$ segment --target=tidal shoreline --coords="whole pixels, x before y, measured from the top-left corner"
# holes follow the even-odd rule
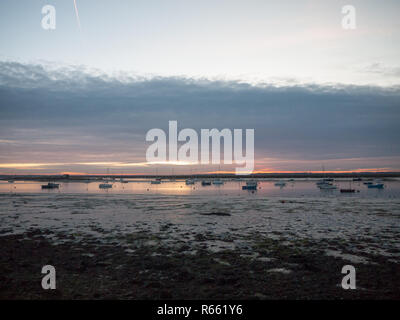
[[[200,249],[190,253],[190,247],[184,244],[173,248],[159,245],[158,235],[141,232],[128,235],[126,241],[133,243],[132,250],[118,244],[120,239],[105,243],[98,238],[90,237],[82,238],[77,242],[73,235],[59,234],[55,235],[49,230],[34,230],[23,234],[0,236],[0,242],[3,252],[0,256],[0,299],[400,299],[400,281],[399,264],[382,256],[368,255],[374,263],[366,264],[362,261],[353,264],[357,270],[357,290],[343,290],[340,285],[342,277],[341,270],[343,265],[349,264],[348,260],[324,254],[326,248],[345,250],[347,245],[333,239],[323,243],[311,240],[289,244],[255,235],[252,240],[255,244],[250,252],[247,248],[214,252]],[[57,272],[57,290],[42,290],[41,285],[41,268],[47,264],[53,265]],[[62,243],[54,244],[51,240],[52,236],[66,240]],[[207,235],[198,235],[198,241],[207,241]]]
[[[400,251],[399,235],[400,201],[396,198],[322,197],[302,197],[298,198],[233,196],[197,196],[146,194],[17,194],[1,193],[0,201],[0,299],[400,299]],[[52,265],[56,268],[57,290],[42,290],[41,285],[41,268],[46,265]],[[357,290],[344,290],[341,286],[343,275],[341,271],[344,265],[353,265],[356,270]]]

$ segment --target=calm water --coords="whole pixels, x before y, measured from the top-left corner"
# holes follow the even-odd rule
[[[259,181],[259,188],[256,192],[242,190],[242,186],[247,183],[244,181],[227,181],[222,185],[201,186],[201,181],[197,181],[194,185],[187,186],[184,180],[170,181],[162,181],[161,184],[151,184],[149,180],[128,180],[128,183],[114,182],[112,189],[99,189],[100,182],[61,182],[59,189],[42,190],[41,185],[46,184],[45,182],[23,181],[19,181],[12,183],[5,181],[0,181],[0,193],[76,193],[83,194],[87,193],[106,194],[144,194],[148,193],[152,194],[201,195],[220,196],[229,195],[269,196],[292,197],[313,197],[317,196],[326,197],[351,197],[376,198],[400,198],[400,180],[388,181],[384,181],[385,188],[381,190],[377,189],[370,189],[361,182],[352,182],[344,180],[333,182],[338,188],[337,190],[321,190],[316,186],[315,181],[310,181],[298,180],[291,182],[288,181],[285,187],[279,187],[274,185],[276,181]],[[354,194],[341,194],[339,190],[341,188],[349,188],[350,186],[358,191]]]

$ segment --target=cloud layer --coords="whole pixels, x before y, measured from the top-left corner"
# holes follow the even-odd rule
[[[54,67],[6,62],[0,62],[0,163],[69,163],[67,166],[52,167],[53,171],[80,171],[83,167],[71,163],[106,162],[144,162],[146,148],[145,133],[152,128],[161,128],[167,131],[168,120],[177,120],[179,128],[219,128],[255,128],[256,165],[258,169],[286,170],[318,170],[323,162],[329,164],[329,169],[385,168],[400,169],[400,128],[400,88],[330,85],[293,85],[284,87],[271,84],[252,85],[233,81],[217,81],[172,77],[140,77],[124,74],[113,76],[80,67]]]

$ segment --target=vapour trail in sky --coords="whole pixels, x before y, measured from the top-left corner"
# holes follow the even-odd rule
[[[80,21],[79,14],[76,2],[76,0],[74,0],[74,6],[77,20],[79,29],[81,29],[81,25]]]

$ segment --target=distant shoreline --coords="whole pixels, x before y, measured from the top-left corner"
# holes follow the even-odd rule
[[[269,173],[246,175],[224,174],[208,174],[176,175],[134,175],[112,175],[108,174],[104,175],[40,175],[0,175],[0,180],[25,180],[32,181],[30,180],[41,181],[54,180],[71,181],[94,180],[100,180],[105,178],[118,179],[144,179],[142,178],[151,179],[159,178],[162,179],[186,179],[190,178],[207,179],[219,178],[232,179],[239,179],[276,178],[286,179],[297,178],[375,178],[395,178],[400,177],[400,172],[370,172],[348,173],[341,173],[328,172],[324,173]]]

